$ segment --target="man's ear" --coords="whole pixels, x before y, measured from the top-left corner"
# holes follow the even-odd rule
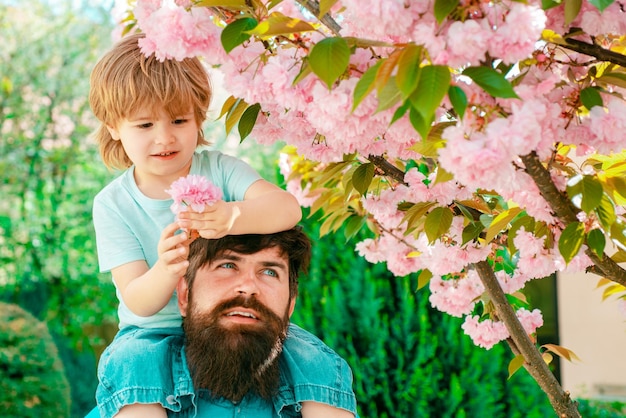
[[[292,315],[294,311],[296,303],[296,297],[295,297],[291,299],[289,309],[289,317],[291,318]]]
[[[112,138],[117,141],[117,140],[121,140],[120,139],[119,131],[116,128],[107,125],[106,127]]]
[[[189,291],[187,281],[185,277],[181,276],[179,279],[177,286],[177,291],[178,307],[181,314],[184,318],[186,316],[188,303]]]

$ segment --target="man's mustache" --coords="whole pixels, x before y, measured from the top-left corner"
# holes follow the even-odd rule
[[[277,315],[268,307],[258,300],[256,297],[239,295],[228,300],[222,302],[215,306],[211,313],[211,315],[215,321],[229,310],[236,308],[244,308],[254,310],[263,321],[271,323],[274,321],[279,321],[282,319]]]

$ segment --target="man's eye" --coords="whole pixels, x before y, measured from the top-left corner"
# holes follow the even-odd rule
[[[268,269],[263,270],[263,274],[273,277],[278,277],[278,273],[275,270],[271,269],[268,268]]]
[[[220,268],[229,269],[233,269],[235,268],[235,264],[230,262],[226,263],[224,263],[219,266]]]

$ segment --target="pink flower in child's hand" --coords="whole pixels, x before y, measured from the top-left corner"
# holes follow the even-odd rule
[[[205,177],[198,175],[189,175],[186,177],[182,177],[172,183],[170,187],[166,192],[171,195],[174,201],[171,207],[172,212],[177,215],[181,212],[187,210],[187,207],[191,207],[195,212],[200,212],[204,209],[205,205],[211,205],[222,198],[222,191]]]

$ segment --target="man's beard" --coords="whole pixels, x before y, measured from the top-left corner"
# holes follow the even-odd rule
[[[183,322],[186,339],[185,351],[194,386],[198,389],[208,389],[213,398],[225,398],[233,402],[240,402],[248,392],[269,400],[277,392],[280,378],[278,359],[286,336],[289,318],[288,312],[281,318],[254,298],[237,297],[222,303],[206,314],[194,312],[194,303],[190,301],[190,308]],[[221,325],[220,320],[226,310],[237,307],[250,308],[258,312],[264,320],[260,325],[231,324],[227,328]]]

